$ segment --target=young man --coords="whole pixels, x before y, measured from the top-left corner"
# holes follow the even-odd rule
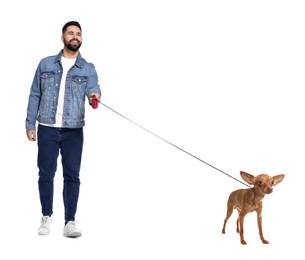
[[[53,206],[53,182],[57,166],[57,159],[60,151],[62,157],[63,177],[64,181],[63,192],[63,199],[65,211],[65,224],[63,233],[65,237],[77,237],[81,236],[81,231],[75,226],[75,217],[78,201],[80,185],[80,180],[79,176],[81,163],[83,144],[83,127],[85,124],[85,102],[87,97],[91,105],[93,98],[100,100],[101,93],[97,73],[93,64],[86,61],[80,54],[79,49],[82,44],[82,30],[80,24],[76,21],[70,21],[63,26],[61,39],[64,45],[62,50],[56,55],[43,58],[40,62],[35,73],[29,96],[26,121],[26,130],[27,136],[30,141],[36,141],[36,121],[38,121],[37,133],[38,153],[38,163],[39,175],[38,184],[42,215],[40,226],[38,232],[41,235],[46,235],[50,233],[50,226],[52,222]]]

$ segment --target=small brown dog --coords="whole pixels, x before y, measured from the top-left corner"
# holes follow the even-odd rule
[[[265,195],[273,192],[273,186],[278,184],[284,179],[285,175],[283,174],[277,175],[272,177],[265,174],[261,174],[256,177],[248,173],[241,171],[240,174],[243,179],[250,185],[255,185],[251,188],[245,189],[240,189],[232,192],[228,198],[227,207],[227,214],[223,226],[222,233],[225,234],[225,230],[226,224],[232,213],[235,208],[238,212],[237,227],[237,233],[240,233],[240,238],[241,244],[247,244],[244,238],[244,219],[246,214],[250,212],[257,211],[257,218],[259,233],[261,239],[264,244],[269,244],[269,242],[264,238],[262,228],[262,201]]]

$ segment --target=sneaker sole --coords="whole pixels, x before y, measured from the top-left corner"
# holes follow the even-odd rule
[[[64,237],[71,238],[76,238],[81,237],[81,233],[77,232],[73,232],[75,233],[68,234],[70,235],[64,234]]]
[[[38,232],[38,235],[45,236],[49,235],[51,233],[49,232],[45,233],[41,232]]]

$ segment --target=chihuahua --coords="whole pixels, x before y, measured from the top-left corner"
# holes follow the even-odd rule
[[[265,195],[273,192],[273,186],[278,184],[284,179],[285,175],[283,174],[277,175],[272,177],[266,174],[261,174],[256,177],[241,170],[240,174],[243,179],[249,184],[254,186],[252,188],[244,189],[240,189],[232,192],[228,198],[227,207],[227,214],[223,226],[222,233],[225,234],[226,223],[232,214],[233,210],[237,209],[238,213],[237,226],[237,231],[240,235],[240,242],[245,245],[247,244],[244,238],[244,219],[246,214],[250,212],[257,211],[257,218],[259,233],[260,238],[265,245],[270,243],[264,238],[262,228],[262,201]]]

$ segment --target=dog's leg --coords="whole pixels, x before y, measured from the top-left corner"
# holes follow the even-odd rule
[[[245,240],[244,239],[244,221],[245,215],[248,213],[242,212],[239,214],[238,221],[239,219],[240,233],[239,231],[240,235],[240,240],[241,244],[245,245],[247,244]]]
[[[233,206],[229,205],[229,202],[228,204],[227,213],[226,217],[224,221],[223,230],[222,228],[222,233],[225,234],[225,232],[226,224],[228,220],[232,214],[233,210]]]
[[[242,212],[238,209],[237,208],[238,212],[238,217],[236,223],[236,230],[238,234],[240,231],[240,212]]]
[[[260,207],[257,211],[257,220],[259,232],[259,234],[261,241],[265,244],[269,244],[269,242],[265,239],[263,235],[262,224],[262,208]]]

